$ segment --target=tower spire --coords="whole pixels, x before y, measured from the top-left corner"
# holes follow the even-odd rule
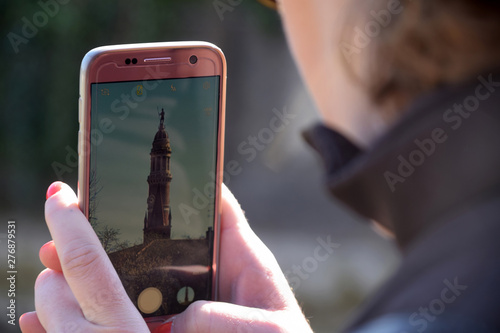
[[[162,128],[164,129],[164,115],[165,113],[163,108],[162,107],[160,114],[159,112],[160,116],[160,120],[159,129],[163,129]]]
[[[170,184],[172,177],[170,170],[170,164],[171,150],[169,138],[164,125],[164,108],[159,112],[160,120],[157,132],[152,143],[152,148],[150,154],[151,158],[150,171],[147,181],[149,185],[149,195],[147,201],[147,211],[144,223],[144,243],[159,237],[164,238],[170,238],[171,224],[170,193]]]

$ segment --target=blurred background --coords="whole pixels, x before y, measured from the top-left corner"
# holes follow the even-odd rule
[[[287,48],[278,13],[253,0],[151,0],[137,1],[20,0],[0,2],[2,43],[0,81],[0,95],[3,106],[0,115],[0,222],[0,276],[0,308],[7,313],[7,221],[16,220],[16,316],[33,309],[33,286],[38,272],[43,269],[38,257],[38,249],[51,238],[44,223],[43,210],[46,189],[54,180],[63,180],[76,189],[78,168],[71,166],[58,174],[53,167],[59,164],[68,165],[68,152],[76,151],[78,126],[77,113],[78,83],[80,61],[87,51],[97,46],[113,44],[160,41],[205,40],[216,44],[224,51],[228,64],[228,75],[225,159],[238,161],[243,168],[240,174],[226,178],[226,183],[239,200],[253,228],[273,252],[292,285],[299,301],[315,332],[334,332],[354,313],[355,309],[394,269],[399,259],[392,244],[376,235],[365,221],[360,220],[328,197],[322,182],[323,172],[320,161],[302,142],[300,132],[319,120]],[[283,132],[277,133],[250,162],[238,152],[238,146],[269,126],[269,122],[275,115],[273,109],[295,115]],[[338,245],[326,260],[321,261],[314,257],[315,249],[323,243],[330,239]],[[19,332],[19,327],[8,324],[6,314],[0,316],[0,332]]]

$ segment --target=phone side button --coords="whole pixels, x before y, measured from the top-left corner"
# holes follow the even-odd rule
[[[80,97],[79,96],[78,103],[78,120],[80,124],[84,122],[82,120],[83,116],[83,111],[84,113],[83,106],[83,99]]]
[[[77,151],[79,157],[80,157],[81,147],[79,147],[83,144],[82,137],[82,133],[80,129],[79,128],[78,134]]]

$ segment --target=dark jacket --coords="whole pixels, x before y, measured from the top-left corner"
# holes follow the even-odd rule
[[[377,221],[393,231],[403,255],[402,263],[396,273],[369,301],[354,321],[346,328],[345,332],[367,333],[380,332],[388,333],[421,332],[500,332],[500,75],[487,73],[461,85],[446,87],[425,96],[414,103],[399,122],[382,138],[366,151],[362,152],[338,134],[320,125],[306,134],[306,139],[323,155],[328,172],[327,183],[330,191],[339,200],[363,216]]]

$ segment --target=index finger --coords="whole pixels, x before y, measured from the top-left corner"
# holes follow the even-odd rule
[[[81,307],[86,318],[91,321],[102,324],[111,324],[117,313],[127,313],[127,311],[120,311],[133,306],[124,290],[120,280],[92,227],[79,208],[77,197],[71,188],[63,183],[54,183],[53,186],[59,186],[59,191],[46,200],[45,207],[45,218],[59,257],[64,276],[74,295]],[[115,315],[109,315],[111,311]],[[131,320],[129,316],[126,320]]]

